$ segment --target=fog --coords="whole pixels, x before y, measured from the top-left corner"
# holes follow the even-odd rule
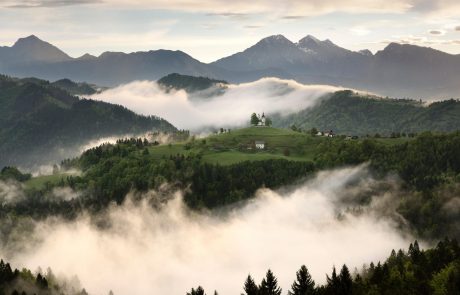
[[[295,273],[302,264],[306,264],[315,279],[322,284],[325,280],[325,274],[330,273],[333,265],[340,267],[345,263],[352,269],[373,261],[385,259],[393,248],[406,248],[412,239],[398,231],[393,219],[379,211],[382,201],[392,197],[386,193],[373,195],[372,201],[362,209],[358,215],[350,213],[355,210],[347,210],[354,198],[365,191],[375,183],[365,166],[323,172],[297,186],[276,191],[262,188],[251,201],[219,213],[196,213],[187,209],[181,200],[181,192],[172,193],[170,201],[159,208],[153,210],[149,198],[155,198],[155,193],[148,194],[141,203],[128,201],[122,206],[114,206],[109,209],[106,216],[99,217],[112,224],[109,228],[101,229],[96,227],[89,216],[83,216],[72,222],[64,222],[55,218],[37,224],[34,234],[28,240],[42,241],[32,247],[26,247],[11,257],[15,265],[28,267],[32,269],[51,267],[55,273],[75,274],[90,294],[107,294],[110,289],[116,294],[184,294],[192,287],[202,285],[210,295],[215,289],[221,294],[240,294],[245,277],[250,273],[259,283],[268,268],[272,269],[277,276],[285,294],[295,277]]]
[[[272,113],[279,112],[283,114],[293,113],[312,106],[324,95],[341,89],[335,87],[323,85],[303,85],[291,80],[283,80],[276,78],[264,78],[254,82],[235,85],[229,85],[224,94],[208,98],[209,93],[205,92],[201,98],[199,94],[189,94],[183,90],[166,92],[155,82],[149,81],[139,81],[117,87],[92,96],[91,98],[122,105],[138,113],[146,115],[157,115],[166,119],[178,128],[196,131],[201,128],[210,126],[219,127],[227,127],[240,126],[248,124],[250,115],[254,112],[259,113]]]

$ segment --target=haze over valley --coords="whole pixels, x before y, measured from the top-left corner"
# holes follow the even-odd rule
[[[460,288],[460,148],[460,5],[455,0],[337,1],[224,1],[26,0],[0,1],[0,295],[138,295],[157,294],[190,295],[230,294],[253,295],[458,295]]]

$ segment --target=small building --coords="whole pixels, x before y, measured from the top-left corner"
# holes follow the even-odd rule
[[[258,126],[263,127],[267,126],[266,125],[266,118],[264,114],[264,112],[261,117],[259,114],[259,121]]]
[[[255,148],[261,150],[265,149],[265,142],[263,141],[255,141]]]

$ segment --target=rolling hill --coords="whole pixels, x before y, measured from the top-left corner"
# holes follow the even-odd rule
[[[276,127],[286,127],[294,125],[303,129],[316,128],[320,130],[332,130],[338,134],[361,135],[380,133],[389,137],[392,133],[416,133],[425,131],[444,132],[450,132],[460,130],[460,102],[456,100],[441,101],[426,105],[418,101],[403,99],[392,99],[376,97],[369,97],[358,95],[350,91],[339,91],[324,99],[316,106],[285,117],[279,116],[274,116],[273,121]]]
[[[159,117],[148,117],[140,116],[121,106],[101,102],[78,98],[52,83],[35,79],[15,79],[0,75],[0,167],[7,165],[19,165],[25,167],[29,167],[56,161],[78,154],[81,145],[102,137],[117,136],[143,133],[154,130],[175,130],[174,126]]]

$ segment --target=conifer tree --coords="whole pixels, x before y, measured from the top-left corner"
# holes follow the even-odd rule
[[[246,294],[247,295],[257,295],[258,293],[258,287],[250,275],[249,274],[244,284],[244,290]]]
[[[250,123],[255,126],[258,125],[259,121],[259,119],[256,113],[253,113],[251,116],[251,118]]]
[[[282,289],[278,286],[277,282],[277,278],[274,276],[273,272],[269,269],[266,274],[266,277],[263,279],[259,288],[259,295],[281,295]]]
[[[352,294],[353,281],[349,271],[348,267],[344,264],[342,268],[339,276],[340,284],[340,292],[339,294],[345,295]]]
[[[198,286],[196,290],[193,287],[190,292],[186,293],[188,295],[206,295],[203,288],[200,286]]]
[[[334,265],[333,270],[331,277],[327,276],[327,283],[326,288],[329,292],[327,293],[334,294],[338,294],[340,287],[340,279],[337,275],[335,266]]]
[[[299,271],[297,271],[296,276],[297,280],[293,282],[291,289],[293,289],[287,293],[290,295],[307,295],[314,294],[315,290],[315,283],[310,274],[306,266],[302,265]]]

